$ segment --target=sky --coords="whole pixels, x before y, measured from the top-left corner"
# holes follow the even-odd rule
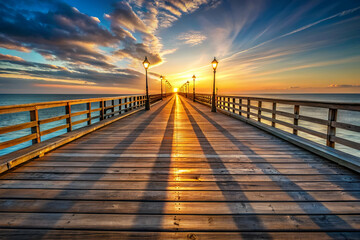
[[[160,74],[175,87],[179,87],[189,80],[192,88],[192,75],[196,75],[196,91],[203,93],[211,93],[213,75],[211,62],[215,56],[219,62],[216,77],[216,84],[219,94],[286,93],[360,93],[360,0],[170,0],[100,0],[0,0],[0,93],[89,94],[143,94],[145,87],[145,71],[142,65],[145,55],[150,60],[151,65],[148,71],[150,93],[160,93]]]

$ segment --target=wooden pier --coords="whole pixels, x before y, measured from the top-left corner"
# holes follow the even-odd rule
[[[211,113],[208,107],[176,94],[159,102],[148,111],[139,111],[68,143],[40,157],[8,170],[0,175],[0,239],[191,239],[360,239],[360,175],[346,168],[248,124],[220,113]]]

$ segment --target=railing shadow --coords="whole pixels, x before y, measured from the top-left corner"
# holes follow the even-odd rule
[[[148,213],[150,208],[154,207],[154,204],[148,201],[147,193],[151,193],[155,188],[157,192],[158,191],[164,191],[168,190],[168,182],[171,175],[170,170],[171,161],[171,157],[169,157],[169,161],[163,161],[161,156],[158,156],[151,170],[150,176],[147,184],[144,190],[144,194],[141,200],[138,208],[137,215],[133,223],[133,230],[142,230],[144,224],[143,220],[142,215]],[[173,102],[165,130],[160,146],[158,153],[158,155],[167,155],[171,156],[172,151],[172,147],[174,135],[175,117],[177,97]],[[156,212],[157,217],[152,218],[151,225],[160,229],[162,226],[162,216],[158,216],[164,213],[165,208],[166,204],[166,199],[163,199],[163,201],[156,205]],[[159,175],[157,171],[160,167],[163,171],[167,171],[166,176],[167,179],[166,184],[162,184],[160,188],[157,180]],[[157,232],[153,232],[152,239],[157,239],[161,237]]]
[[[199,125],[190,112],[186,105],[180,97],[180,100],[192,127],[195,134],[198,139],[202,139],[202,141],[199,141],[200,146],[205,154],[209,154],[213,156],[217,156],[217,158],[221,161],[217,163],[212,162],[207,156],[206,158],[212,170],[216,169],[220,166],[223,170],[222,175],[215,174],[214,175],[216,179],[216,183],[218,187],[222,192],[224,198],[231,202],[233,199],[231,191],[228,191],[227,185],[222,183],[225,182],[231,181],[233,186],[240,191],[238,193],[242,199],[247,199],[246,195],[241,190],[241,185],[234,179],[229,171],[226,167],[224,163],[222,162],[220,157],[212,146]],[[266,229],[261,220],[255,215],[248,215],[247,221],[251,222],[258,226],[266,230]],[[239,230],[244,227],[243,223],[239,222],[236,217],[235,218],[233,214],[233,220],[235,224]],[[236,214],[237,210],[233,204],[228,204],[230,211]],[[270,235],[266,233],[263,234],[264,239],[273,239]],[[246,239],[246,233],[240,232],[240,235]],[[251,206],[249,208],[250,212],[254,212]],[[227,178],[222,178],[223,175],[227,175]]]
[[[163,105],[159,107],[153,112],[132,131],[128,135],[128,136],[123,139],[118,145],[125,146],[129,147],[141,134],[151,123],[158,115],[171,101],[173,97],[172,97],[163,104]],[[93,167],[99,167],[95,165],[98,161],[94,161],[92,165],[90,165],[86,171],[80,173],[78,178],[72,180],[68,185],[63,187],[62,191],[61,191],[53,198],[56,199],[62,196],[67,194],[69,189],[72,189],[71,186],[74,182],[81,181],[82,179],[81,175],[94,172],[90,169]],[[95,185],[106,173],[106,169],[112,168],[112,164],[118,161],[118,158],[113,158],[115,159],[108,161],[102,163],[105,164],[101,167],[104,172],[97,174],[96,178],[92,179],[92,181],[86,181],[90,183],[86,190],[91,190],[93,185]],[[72,212],[68,211],[73,207],[72,203],[62,207],[62,212],[56,212],[58,215],[55,217],[51,218],[51,220],[55,225],[57,221],[61,220],[63,214],[80,213],[78,212]],[[51,210],[54,201],[50,200],[50,201],[42,206],[42,209],[46,211],[46,213],[52,213]],[[53,228],[49,227],[43,230],[44,231],[37,234],[38,239],[43,239],[47,234]],[[24,222],[34,219],[31,213],[28,218],[24,218]],[[99,157],[100,162],[103,158]],[[18,231],[15,228],[14,232]],[[36,225],[36,222],[33,223]],[[77,201],[73,200],[75,202]]]
[[[283,174],[283,179],[288,183],[286,187],[291,186],[292,191],[288,191],[283,185],[279,184],[279,187],[294,200],[299,200],[299,196],[295,192],[300,191],[303,193],[302,198],[308,201],[316,202],[318,209],[324,214],[316,214],[319,215],[323,215],[323,218],[315,215],[301,204],[299,205],[305,213],[307,213],[311,220],[321,229],[329,229],[329,227],[335,229],[339,229],[332,222],[327,220],[326,214],[331,214],[332,212],[321,202],[315,199],[311,194],[304,190],[299,186],[284,175]],[[236,137],[223,127],[214,120],[204,113],[193,104],[187,101],[188,104],[198,113],[212,125],[241,151],[249,151],[251,154],[258,155],[254,150],[238,141],[235,142]],[[334,215],[333,216],[336,220],[337,224],[340,224],[348,230],[355,230],[352,226],[338,216]],[[264,169],[258,164],[260,163],[253,162],[255,166],[258,166],[266,176],[270,178],[273,182],[278,183],[278,179],[274,178],[277,177],[262,170]],[[328,232],[328,237],[337,237],[336,233]],[[271,170],[275,170],[279,174],[280,174],[274,166]],[[265,161],[266,163],[266,160],[262,158],[256,158]],[[189,111],[187,109],[187,114],[191,115]],[[201,131],[200,129],[196,131]]]

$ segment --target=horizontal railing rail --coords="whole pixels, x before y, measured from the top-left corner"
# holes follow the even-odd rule
[[[98,122],[144,106],[146,99],[146,95],[136,95],[132,96],[125,96],[85,99],[58,101],[16,105],[0,106],[0,119],[7,122],[0,122],[0,150],[6,149],[11,147],[15,147],[21,143],[32,142],[24,147],[42,142],[44,136],[66,129],[66,132],[70,132],[81,127],[91,125],[95,122]],[[154,103],[162,99],[160,94],[149,95],[150,103]],[[23,114],[21,123],[11,114]],[[13,134],[10,140],[6,134]],[[1,141],[1,136],[6,141]],[[46,114],[40,111],[48,111]],[[18,131],[23,131],[21,135]],[[12,121],[17,124],[11,124]],[[50,123],[52,126],[46,125]]]
[[[341,114],[345,115],[348,111],[360,115],[360,103],[333,103],[317,101],[304,101],[266,98],[238,96],[216,96],[216,100],[217,108],[223,110],[232,114],[236,114],[244,117],[250,120],[267,124],[269,127],[278,128],[281,126],[288,128],[292,134],[297,135],[301,132],[323,139],[323,144],[334,149],[336,143],[343,145],[355,151],[360,155],[360,118],[352,117],[359,120],[351,123],[347,122],[342,122]],[[208,105],[211,105],[212,94],[195,94],[195,101]],[[349,132],[348,136],[357,136],[347,138],[337,135],[337,129],[345,130]],[[309,124],[315,124],[321,126],[325,131],[314,130]],[[327,115],[325,119],[317,116],[319,111]],[[193,94],[179,93],[193,100]],[[312,111],[312,114],[306,114],[301,110],[308,107],[307,112]]]

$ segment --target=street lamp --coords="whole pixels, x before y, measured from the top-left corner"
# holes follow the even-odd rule
[[[143,60],[143,65],[146,71],[146,95],[145,110],[150,110],[150,104],[148,90],[148,82],[147,71],[150,65],[150,63],[147,58],[146,56],[144,62]]]
[[[187,86],[187,90],[186,97],[188,97],[189,91],[189,81],[186,82]]]
[[[218,62],[214,56],[214,59],[211,64],[212,64],[212,65],[214,72],[213,84],[213,88],[212,103],[211,112],[216,112],[216,108],[215,101],[216,103],[215,96],[216,98],[215,91],[215,79],[216,69],[218,65]]]
[[[162,74],[160,77],[161,83],[161,99],[163,99],[163,93],[162,95],[163,91],[163,87],[162,89],[163,85],[162,82],[163,78]]]
[[[192,76],[193,82],[193,102],[195,102],[195,82],[196,76],[194,75]]]
[[[165,92],[165,98],[166,96],[166,90],[168,81],[166,79],[165,82],[165,90],[164,88]]]

